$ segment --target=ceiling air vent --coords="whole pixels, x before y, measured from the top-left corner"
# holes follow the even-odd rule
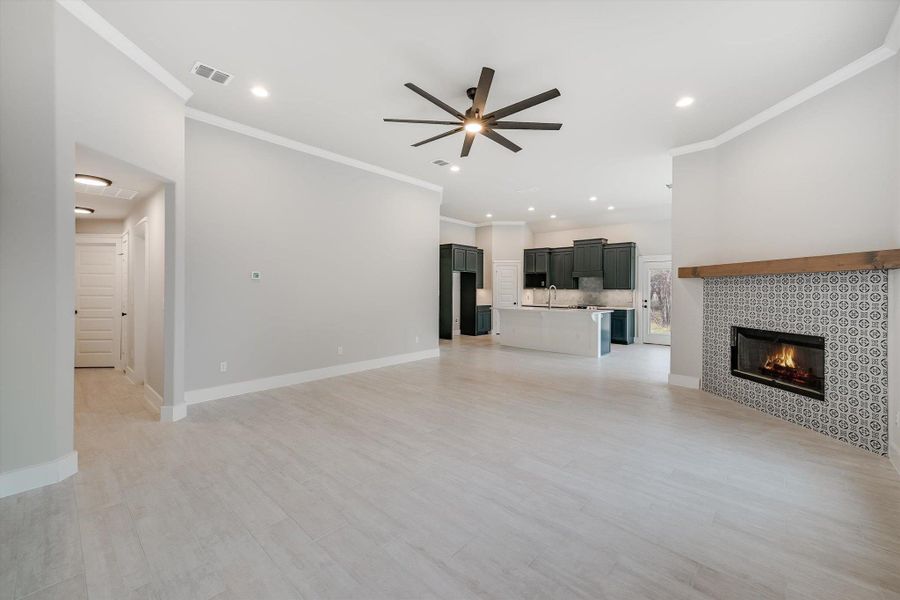
[[[450,164],[448,161],[441,159],[436,159],[432,161],[432,164],[439,166],[446,166]]]
[[[192,73],[220,84],[227,85],[232,78],[232,75],[200,62],[195,62],[191,70]]]

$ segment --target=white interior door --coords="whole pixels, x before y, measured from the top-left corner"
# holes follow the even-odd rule
[[[667,257],[663,259],[642,259],[641,264],[641,271],[640,275],[642,299],[641,322],[641,338],[644,343],[671,345],[671,324],[672,268],[671,259]]]
[[[493,304],[493,309],[506,308],[517,308],[520,304],[521,285],[520,281],[521,265],[520,261],[494,261],[493,266],[493,278],[492,282]],[[492,311],[492,332],[498,335],[500,328],[500,320],[496,311]]]
[[[75,286],[76,299],[75,314],[75,367],[113,367],[117,366],[120,346],[119,335],[120,326],[116,311],[120,307],[117,274],[117,244],[113,241],[104,243],[76,243]]]

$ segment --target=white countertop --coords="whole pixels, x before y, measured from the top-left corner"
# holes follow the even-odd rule
[[[606,309],[549,308],[545,307],[522,306],[514,308],[497,308],[498,313],[495,328],[499,334],[498,341],[503,345],[531,349],[593,357],[600,357],[604,349],[609,347],[608,337],[612,310]]]
[[[561,307],[556,307],[548,308],[545,306],[522,306],[514,308],[497,308],[497,310],[533,311],[546,311],[559,312],[563,313],[566,312],[583,313],[587,314],[594,313],[611,313],[615,309],[602,308],[604,309],[584,309]]]

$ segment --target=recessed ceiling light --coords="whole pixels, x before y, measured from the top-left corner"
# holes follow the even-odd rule
[[[86,185],[98,187],[107,187],[111,185],[112,181],[108,179],[96,176],[83,174],[75,174],[74,179],[75,183],[80,183]]]
[[[557,216],[555,214],[551,214],[550,217],[552,219],[556,219]]]
[[[615,207],[611,205],[607,207],[607,210],[611,211],[616,209],[615,208]]]
[[[486,218],[492,218],[492,213],[488,213],[484,216],[486,216]]]
[[[265,88],[261,86],[255,86],[249,91],[254,95],[261,98],[265,98],[269,96],[269,91]]]
[[[469,122],[465,124],[464,129],[468,132],[476,133],[482,131],[482,124],[479,122],[472,121],[474,122]]]
[[[457,165],[452,165],[451,164],[450,169],[452,172],[458,172],[460,171],[460,167]]]
[[[591,196],[589,199],[589,201],[594,202],[598,199],[597,198],[596,196]]]
[[[75,206],[74,210],[75,214],[91,214],[95,212],[95,210],[91,208],[78,206]]]
[[[690,106],[694,103],[695,99],[689,96],[685,96],[677,100],[675,106],[679,108],[685,108]]]
[[[527,210],[531,212],[535,211],[535,207],[528,207],[528,209]]]

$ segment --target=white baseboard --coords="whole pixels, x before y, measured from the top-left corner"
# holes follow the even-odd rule
[[[187,405],[183,403],[176,405],[164,405],[160,407],[160,421],[165,422],[173,422],[181,420],[187,416]]]
[[[697,377],[682,375],[673,373],[669,373],[668,378],[668,384],[682,387],[698,389],[700,388],[700,379]]]
[[[431,358],[439,358],[440,352],[439,348],[434,349],[338,365],[258,379],[219,386],[199,389],[185,392],[185,403],[189,405],[229,397],[339,376]]]
[[[135,385],[141,385],[143,382],[142,378],[139,377],[132,368],[126,366],[125,371],[125,377]]]
[[[144,383],[144,392],[143,397],[145,402],[148,406],[155,414],[160,415],[161,407],[164,405],[164,401],[161,395],[148,384]]]
[[[0,498],[17,494],[62,481],[78,472],[78,457],[77,452],[73,450],[59,458],[51,461],[6,472],[0,474]]]

